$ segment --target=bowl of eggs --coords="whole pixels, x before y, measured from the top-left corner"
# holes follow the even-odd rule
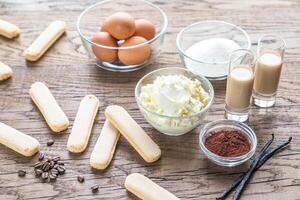
[[[134,71],[152,63],[159,54],[163,43],[168,22],[166,14],[157,6],[145,0],[104,0],[90,6],[83,11],[78,18],[77,23],[77,29],[83,45],[90,59],[98,66],[104,69],[112,71],[125,72]]]

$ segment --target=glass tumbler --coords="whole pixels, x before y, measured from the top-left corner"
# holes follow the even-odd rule
[[[249,119],[249,110],[252,93],[254,81],[254,65],[255,57],[252,51],[245,49],[238,49],[240,50],[233,51],[230,57],[229,70],[229,74],[227,80],[225,106],[225,117],[228,119],[243,122]]]
[[[281,71],[283,63],[283,58],[286,45],[284,40],[276,36],[272,35],[264,35],[259,39],[258,44],[258,57],[255,68],[255,78],[253,92],[253,101],[256,106],[265,108],[274,106],[276,99],[276,95],[280,78]]]

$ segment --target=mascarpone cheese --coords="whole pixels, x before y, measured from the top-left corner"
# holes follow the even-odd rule
[[[145,85],[141,87],[140,100],[143,106],[147,109],[156,113],[163,115],[174,117],[181,117],[190,116],[195,114],[199,112],[205,107],[209,100],[209,94],[201,87],[201,82],[197,80],[193,80],[183,75],[163,75],[156,78],[152,83]]]

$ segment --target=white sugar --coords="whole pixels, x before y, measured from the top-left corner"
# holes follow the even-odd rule
[[[210,77],[224,76],[228,74],[228,63],[231,52],[240,48],[239,44],[232,40],[224,38],[213,38],[211,39],[203,40],[199,42],[194,44],[187,49],[185,53],[191,58],[200,61],[204,63],[198,63],[190,59],[186,58],[185,61],[188,68],[195,72],[205,76]],[[224,64],[205,64],[208,63],[223,63]]]

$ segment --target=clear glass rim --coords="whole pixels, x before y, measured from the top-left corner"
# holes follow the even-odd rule
[[[94,4],[86,8],[79,16],[76,23],[76,27],[77,31],[82,39],[89,43],[98,47],[114,50],[122,50],[136,48],[144,45],[149,44],[156,40],[165,34],[168,24],[168,19],[166,13],[160,8],[154,4],[145,0],[138,0],[145,3],[157,9],[160,13],[163,19],[163,26],[161,30],[158,34],[155,35],[155,37],[148,41],[140,44],[126,47],[114,47],[102,45],[98,44],[93,42],[82,33],[80,28],[80,24],[83,16],[93,8],[99,5],[112,1],[113,0],[105,0]]]
[[[184,68],[178,67],[165,67],[167,68],[163,68],[155,70],[145,75],[140,79],[136,85],[135,90],[135,99],[138,105],[145,110],[150,113],[157,116],[165,118],[174,119],[187,119],[192,118],[199,115],[199,114],[204,113],[210,108],[213,102],[214,98],[214,90],[212,85],[208,79],[203,76],[198,75],[194,74],[188,70]],[[196,76],[198,80],[204,81],[207,86],[209,87],[210,93],[210,99],[207,105],[201,110],[199,112],[189,116],[185,116],[181,117],[164,115],[157,113],[146,108],[143,105],[140,101],[138,91],[139,87],[144,79],[153,74],[158,72],[162,70],[174,70],[172,69],[182,70],[186,72],[191,73],[195,76]]]
[[[233,27],[237,29],[241,32],[242,32],[245,37],[246,37],[248,45],[246,49],[250,49],[251,47],[251,42],[250,38],[248,34],[245,30],[238,26],[234,24],[219,20],[202,20],[204,21],[199,21],[189,25],[181,30],[177,35],[176,40],[176,45],[177,49],[181,54],[190,59],[196,62],[207,64],[222,64],[227,63],[230,61],[218,62],[207,62],[197,59],[193,58],[186,54],[184,50],[181,48],[180,41],[184,32],[192,28],[197,25],[207,23],[218,23],[228,25]]]
[[[280,46],[274,49],[272,48],[267,47],[272,50],[274,50],[278,49],[285,50],[286,48],[286,43],[284,39],[276,35],[272,34],[265,34],[261,36],[258,40],[258,50],[260,49],[262,45],[261,44],[263,39],[268,37],[273,38],[281,42],[282,43],[281,46]]]
[[[245,52],[253,57],[252,58],[251,66],[255,64],[256,59],[255,54],[251,49],[246,49],[242,48],[240,49],[239,49],[232,51],[230,55],[229,66],[231,67],[232,60],[235,53],[240,52]],[[229,69],[230,71],[230,68]]]
[[[223,162],[238,162],[246,160],[252,157],[254,154],[256,150],[257,144],[257,138],[255,132],[247,125],[241,122],[236,121],[232,120],[222,119],[205,124],[203,128],[200,130],[199,139],[199,143],[200,147],[209,158]],[[253,145],[252,144],[251,150],[247,153],[241,156],[235,157],[226,157],[220,156],[212,152],[205,147],[204,142],[204,137],[208,132],[209,129],[217,125],[221,125],[223,124],[225,128],[228,125],[245,129],[247,133],[251,136],[250,139]]]

